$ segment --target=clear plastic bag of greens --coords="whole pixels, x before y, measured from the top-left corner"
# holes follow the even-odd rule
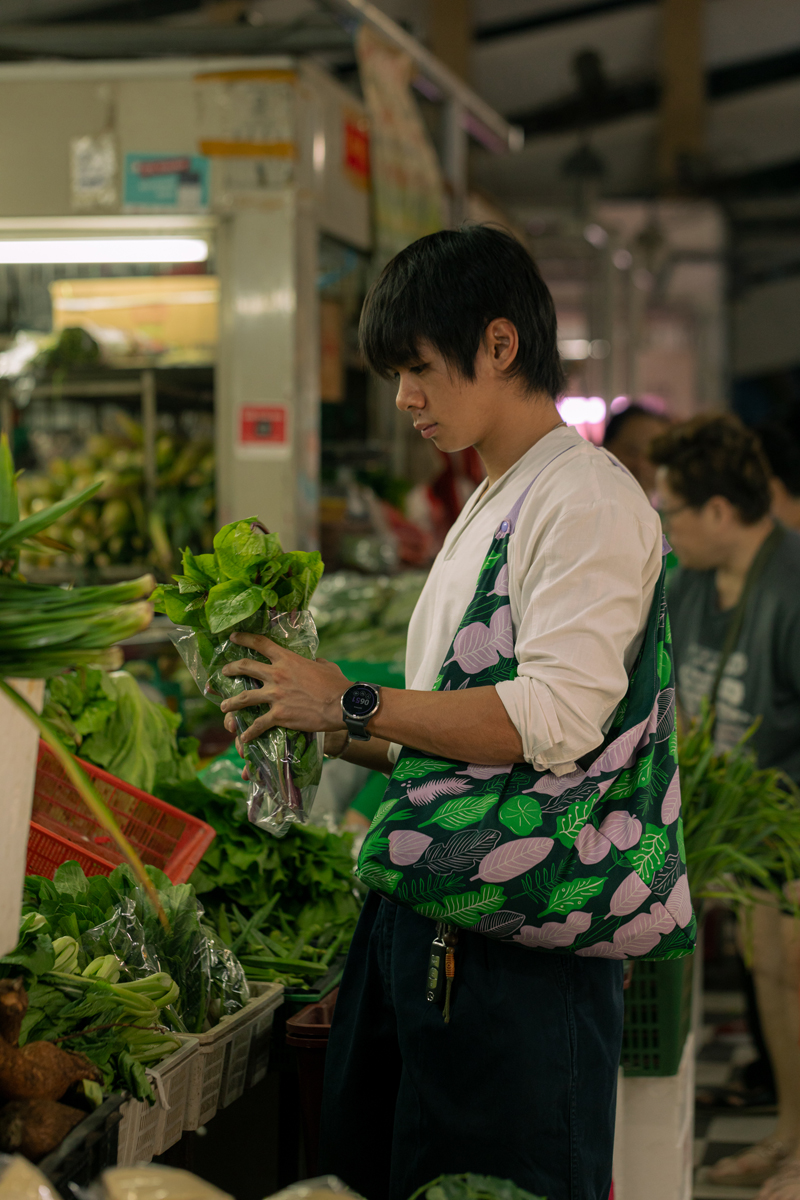
[[[248,815],[251,822],[277,836],[285,835],[293,823],[307,823],[321,776],[324,740],[323,733],[306,733],[278,727],[267,731],[246,745],[244,754],[250,776]],[[217,704],[246,690],[258,689],[259,681],[247,676],[228,677],[221,672],[224,665],[249,657],[261,662],[269,662],[265,656],[230,641],[231,629],[215,634],[180,625],[171,636],[184,662],[204,695]],[[313,619],[307,608],[284,613],[262,607],[256,614],[236,626],[236,631],[260,634],[306,658],[315,659],[318,639]],[[245,732],[257,717],[269,711],[267,704],[239,710],[235,715],[239,733]]]

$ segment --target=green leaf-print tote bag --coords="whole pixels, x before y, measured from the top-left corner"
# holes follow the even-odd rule
[[[526,763],[489,766],[438,758],[404,747],[358,859],[357,874],[370,888],[426,917],[540,950],[610,958],[677,958],[693,951],[696,929],[686,873],[678,770],[672,649],[662,567],[641,649],[629,678],[629,687],[601,749],[589,765],[564,776],[538,771]],[[515,677],[517,669],[509,596],[508,544],[528,488],[494,535],[471,600],[434,687],[439,690],[484,686]]]

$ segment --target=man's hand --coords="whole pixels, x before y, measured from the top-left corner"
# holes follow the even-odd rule
[[[281,726],[306,732],[335,731],[344,729],[340,700],[350,683],[337,665],[322,659],[309,660],[260,635],[238,633],[231,635],[231,641],[253,650],[270,660],[267,664],[248,657],[226,665],[222,672],[227,676],[247,676],[262,682],[258,689],[246,690],[222,703],[221,708],[225,715],[225,727],[230,732],[238,732],[233,713],[243,708],[268,704],[271,711],[256,718],[249,728],[237,737],[237,743],[246,744],[270,728]]]

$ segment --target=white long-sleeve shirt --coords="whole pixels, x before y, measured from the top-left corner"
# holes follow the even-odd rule
[[[497,692],[521,737],[525,759],[538,769],[563,774],[600,743],[628,686],[627,675],[641,643],[661,565],[661,530],[659,518],[635,480],[612,455],[582,439],[573,428],[559,427],[538,442],[490,488],[479,488],[462,510],[433,566],[410,623],[406,659],[407,688],[430,691],[468,605],[494,533],[529,483],[533,481],[508,544],[509,594],[518,666],[517,678],[497,684]]]

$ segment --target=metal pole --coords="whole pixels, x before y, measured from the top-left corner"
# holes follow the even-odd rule
[[[156,496],[156,417],[157,413],[155,375],[151,368],[142,372],[141,385],[145,494],[146,502],[149,509],[153,506]]]
[[[467,189],[467,134],[464,124],[465,111],[462,103],[457,99],[450,98],[445,102],[443,112],[444,127],[443,146],[443,164],[445,177],[451,189],[450,206],[450,225],[456,229],[466,217]]]

